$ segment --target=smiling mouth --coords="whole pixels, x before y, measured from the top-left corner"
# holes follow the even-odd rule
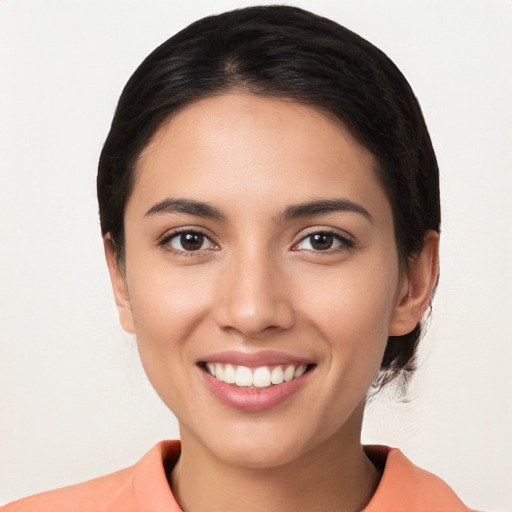
[[[279,385],[285,382],[289,382],[300,377],[313,368],[315,364],[292,364],[282,365],[262,366],[251,368],[246,366],[229,364],[208,362],[201,364],[202,368],[209,374],[217,380],[229,384],[242,388],[257,389],[262,389]]]

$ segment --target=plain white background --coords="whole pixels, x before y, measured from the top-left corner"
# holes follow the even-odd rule
[[[189,0],[183,3],[160,0],[0,0],[0,504],[29,494],[95,477],[131,464],[160,439],[178,437],[177,424],[145,380],[134,341],[119,326],[102,253],[95,192],[96,162],[123,84],[147,53],[186,24],[207,14],[262,2]],[[420,370],[410,389],[410,402],[405,404],[384,396],[368,408],[363,441],[398,445],[415,463],[443,477],[468,505],[479,509],[501,511],[512,510],[512,348],[510,326],[512,311],[512,30],[512,2],[505,0],[358,0],[329,2],[305,0],[294,3],[332,18],[369,39],[387,53],[406,74],[420,100],[439,158],[443,204],[442,271],[431,328],[421,347]]]

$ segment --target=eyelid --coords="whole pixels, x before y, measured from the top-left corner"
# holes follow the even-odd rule
[[[292,245],[292,249],[297,251],[302,250],[322,254],[331,254],[335,252],[351,249],[355,246],[356,242],[353,236],[345,231],[336,228],[330,227],[314,226],[316,227],[309,228],[304,232],[300,233],[297,241]],[[322,250],[306,249],[293,249],[306,239],[316,234],[327,234],[332,236],[337,240],[341,242],[341,246],[331,249]]]
[[[203,228],[195,226],[181,226],[167,231],[156,240],[156,245],[169,252],[190,257],[206,253],[205,252],[219,249],[219,245],[209,231]],[[356,242],[353,236],[345,231],[340,229],[327,226],[315,226],[306,229],[299,233],[291,248],[292,251],[307,251],[319,254],[331,254],[337,252],[351,249],[355,246]],[[175,249],[168,243],[174,238],[187,233],[199,234],[205,237],[211,243],[212,247],[190,251]],[[323,250],[305,249],[295,249],[302,241],[316,234],[327,234],[332,236],[342,244],[340,246]]]
[[[219,249],[219,244],[214,240],[212,235],[202,228],[189,226],[182,226],[182,227],[171,229],[167,231],[156,240],[156,245],[169,252],[179,255],[188,256],[186,257],[197,256],[203,254],[207,251]],[[193,251],[180,250],[171,246],[169,242],[173,239],[179,236],[188,233],[199,234],[208,239],[212,246],[205,249],[200,249]]]

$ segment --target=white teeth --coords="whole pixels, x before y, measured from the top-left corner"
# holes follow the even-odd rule
[[[291,381],[294,377],[295,370],[295,366],[291,365],[289,365],[284,372],[284,381],[287,382]]]
[[[278,385],[284,382],[288,382],[303,375],[307,369],[307,364],[298,365],[276,366],[271,369],[267,366],[263,366],[253,369],[243,366],[235,366],[231,364],[213,363],[207,363],[206,367],[209,373],[218,380],[241,387],[245,387],[266,388],[272,385]]]
[[[283,371],[281,367],[280,366],[276,366],[272,371],[271,376],[271,380],[272,384],[281,384],[284,380]]]
[[[294,373],[294,378],[295,378],[299,377],[305,373],[307,366],[303,364],[297,367]]]
[[[225,366],[224,375],[224,379],[223,377],[224,382],[225,382],[229,384],[234,384],[236,380],[235,371],[234,367],[232,365],[228,364]]]
[[[251,370],[247,367],[243,366],[239,366],[236,371],[236,378],[235,382],[238,387],[248,387],[253,385],[252,378],[252,374]]]
[[[260,388],[269,387],[271,384],[271,374],[269,368],[265,366],[266,367],[260,367],[255,370],[253,376],[253,385]]]
[[[223,381],[224,379],[224,369],[222,365],[218,363],[216,363],[215,366],[215,376],[218,380]]]
[[[207,365],[206,365],[211,375],[215,377],[216,375],[215,368],[215,364],[211,363],[207,363]]]

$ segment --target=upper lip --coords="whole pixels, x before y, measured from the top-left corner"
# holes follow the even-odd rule
[[[199,360],[198,363],[220,363],[231,364],[239,366],[256,367],[262,366],[294,364],[298,365],[303,364],[313,364],[312,360],[307,358],[278,351],[269,351],[269,350],[254,352],[247,352],[230,350],[218,352],[207,355]]]

